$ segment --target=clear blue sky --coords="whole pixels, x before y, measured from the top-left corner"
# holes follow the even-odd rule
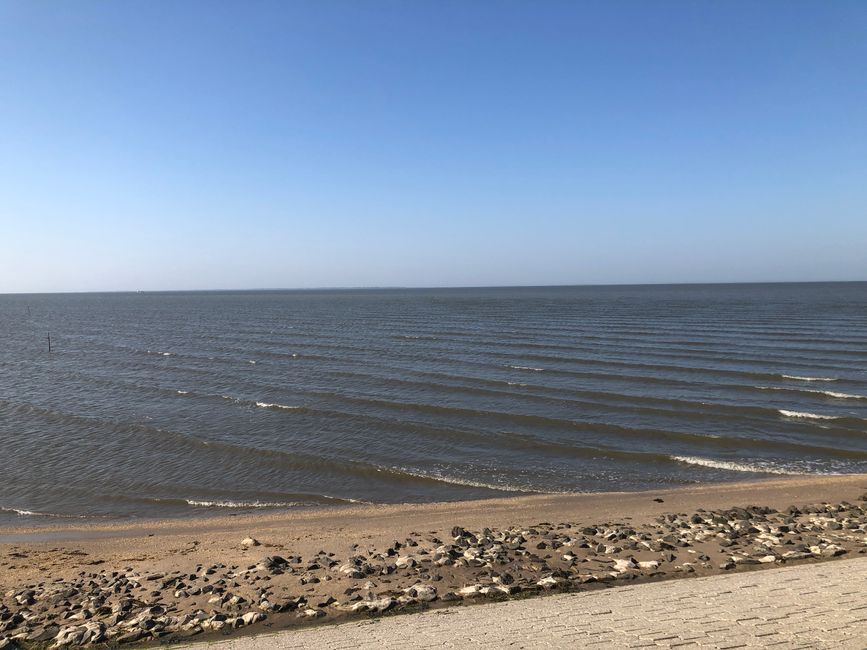
[[[0,4],[0,292],[30,291],[408,285],[413,286],[867,279],[867,1],[592,2],[355,0],[47,2],[4,0]]]

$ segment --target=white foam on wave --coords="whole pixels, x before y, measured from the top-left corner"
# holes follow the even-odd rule
[[[148,350],[145,352],[148,354],[167,357],[174,356],[174,353]]]
[[[254,365],[257,363],[255,360],[248,360],[248,363]]]
[[[75,518],[80,517],[77,515],[68,515],[36,511],[26,510],[28,509],[13,508],[0,506],[0,512],[14,513],[19,516],[47,517],[58,518]]]
[[[50,514],[33,511],[22,509],[14,508],[0,507],[0,512],[13,513],[20,516],[51,516]]]
[[[801,475],[808,474],[808,472],[802,472],[786,470],[778,467],[768,466],[764,464],[758,464],[742,463],[688,456],[672,456],[672,459],[679,462],[711,468],[732,471],[754,473],[762,473],[788,475]]]
[[[542,368],[525,366],[515,365],[509,365],[508,367],[512,369],[530,371],[541,372],[545,370]]]
[[[176,391],[178,395],[185,395],[189,394],[189,391],[183,390],[178,390]]]
[[[839,419],[839,416],[824,415],[805,412],[794,411],[779,409],[778,412],[785,417],[807,419],[830,420]]]
[[[761,390],[790,391],[823,395],[829,397],[840,399],[867,399],[867,396],[861,395],[830,391],[816,389],[796,388],[780,387],[758,386],[757,388]]]
[[[237,508],[241,509],[260,508],[284,508],[304,506],[308,504],[297,502],[274,502],[252,501],[241,501],[221,500],[213,501],[205,500],[183,499],[187,504],[194,507],[217,508]]]
[[[300,406],[295,406],[285,405],[274,403],[258,402],[257,400],[256,405],[257,407],[269,409],[274,409],[293,410],[301,408]]]
[[[833,382],[838,380],[835,378],[816,377],[800,376],[793,376],[783,374],[782,378],[791,380],[813,382],[817,381],[820,382]]]
[[[428,473],[406,468],[396,468],[397,472],[420,478],[437,481],[450,484],[507,492],[514,492],[540,494],[574,494],[570,492],[542,490],[525,486],[507,485],[501,485],[474,480],[450,476],[445,476],[439,473]]]
[[[507,382],[507,385],[511,386],[526,387],[527,385],[526,383],[514,382]]]
[[[322,497],[328,499],[347,502],[355,504],[372,504],[372,502],[360,499],[351,498],[345,497],[337,497],[323,494]]]
[[[862,395],[852,394],[830,391],[814,390],[807,391],[805,392],[817,393],[836,398],[845,399],[867,399],[867,396]]]

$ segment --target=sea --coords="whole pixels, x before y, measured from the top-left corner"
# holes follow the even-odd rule
[[[411,503],[549,493],[643,490],[776,476],[867,472],[867,283],[685,285],[0,295],[0,525],[165,518],[371,503]]]

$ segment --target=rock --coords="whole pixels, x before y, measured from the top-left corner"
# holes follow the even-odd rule
[[[398,568],[409,568],[413,567],[417,565],[417,561],[413,557],[409,556],[399,556],[395,562],[395,566]]]
[[[62,628],[54,638],[54,647],[62,647],[75,644],[79,644],[84,635],[85,631],[84,626],[76,626],[72,627]]]
[[[339,572],[351,578],[355,579],[359,579],[363,578],[365,574],[359,567],[354,564],[346,563],[348,564],[344,564],[338,568],[338,572]]]
[[[422,602],[430,602],[437,599],[437,591],[435,587],[428,585],[419,584],[404,590],[404,592]]]
[[[822,550],[821,554],[825,557],[836,557],[845,554],[846,550],[838,546],[830,545]]]
[[[83,645],[91,643],[98,643],[105,639],[105,625],[99,622],[88,622],[83,626],[85,629],[84,633],[79,643]]]
[[[117,638],[117,643],[133,643],[138,640],[142,638],[145,634],[143,630],[134,629]]]
[[[27,636],[27,640],[31,642],[42,642],[50,640],[58,636],[60,629],[58,625],[54,624],[49,624],[41,627],[38,627]]]
[[[476,597],[480,595],[481,585],[469,585],[471,586],[466,586],[458,590],[458,595],[463,598],[471,598]]]
[[[550,589],[558,586],[563,580],[559,578],[553,576],[549,576],[539,580],[536,584],[540,587]]]
[[[614,570],[619,573],[621,573],[632,569],[638,566],[637,562],[632,558],[626,559],[614,559]]]
[[[261,545],[259,541],[251,537],[247,537],[240,542],[242,546],[247,548]]]
[[[350,607],[350,610],[354,612],[360,611],[379,612],[383,612],[389,610],[396,604],[395,600],[389,597],[357,602]]]
[[[306,608],[299,613],[300,616],[307,618],[315,618],[324,617],[327,613],[323,611],[318,609]]]

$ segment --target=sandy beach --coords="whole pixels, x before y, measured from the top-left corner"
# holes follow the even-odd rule
[[[851,556],[867,552],[867,516],[864,511],[867,475],[790,477],[744,483],[714,484],[645,492],[531,496],[453,503],[348,507],[214,518],[31,528],[8,528],[0,531],[0,635],[7,643],[52,640],[60,646],[116,640],[130,642],[282,627],[455,603],[475,602],[559,590],[586,590],[625,583],[738,571]]]

